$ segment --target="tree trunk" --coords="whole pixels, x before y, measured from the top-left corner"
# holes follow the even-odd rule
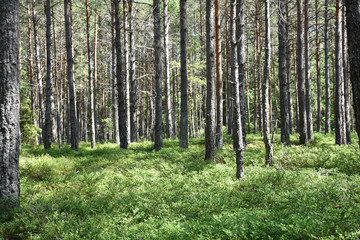
[[[74,65],[73,56],[72,33],[71,0],[64,0],[64,9],[65,27],[66,41],[67,63],[67,76],[69,96],[69,118],[71,126],[71,148],[77,151],[79,150],[79,129],[77,116],[76,101],[75,81],[74,76]]]
[[[215,160],[215,120],[216,122],[215,113],[215,28],[215,24],[214,14],[215,16],[214,7],[214,0],[206,0],[206,58],[207,80],[206,108],[205,142],[206,146],[205,160]]]
[[[128,0],[129,10],[129,17],[128,21],[129,25],[129,52],[130,56],[129,61],[130,66],[129,72],[130,94],[130,124],[131,142],[137,142],[139,138],[138,123],[138,114],[137,116],[138,108],[138,99],[139,95],[138,90],[138,81],[135,75],[135,48],[134,19],[133,0]]]
[[[344,117],[344,100],[343,96],[344,92],[343,91],[344,87],[343,68],[343,62],[342,39],[343,41],[342,34],[342,13],[340,0],[336,0],[336,25],[335,48],[335,59],[336,57],[335,64],[335,89],[334,87],[335,95],[334,107],[335,119],[335,143],[339,145],[345,144],[345,140]]]
[[[280,100],[280,111],[281,119],[280,117],[281,123],[280,122],[281,130],[281,142],[285,144],[286,146],[290,145],[290,140],[289,136],[290,132],[289,125],[289,113],[288,88],[287,69],[288,65],[287,64],[287,48],[286,29],[285,4],[285,0],[279,0],[278,5],[279,16],[278,22],[279,28],[278,32],[279,46],[279,68],[278,72],[279,78]]]
[[[187,58],[187,11],[186,0],[180,0],[180,19],[181,39],[180,43],[181,51],[181,105],[180,128],[180,134],[179,138],[180,142],[180,147],[185,148],[189,148],[188,123],[188,81]]]
[[[216,146],[219,150],[223,148],[223,128],[222,130],[223,124],[223,80],[222,73],[223,75],[222,66],[222,42],[221,30],[220,7],[220,0],[215,0],[215,30],[216,64],[216,87],[217,111],[216,134]]]
[[[273,145],[271,141],[270,132],[271,131],[270,126],[270,121],[269,98],[269,89],[270,75],[271,55],[270,57],[271,49],[271,43],[270,26],[271,28],[270,21],[270,0],[266,0],[265,5],[265,28],[266,32],[265,39],[265,57],[263,85],[263,124],[264,142],[266,150],[265,162],[267,166],[273,166]]]
[[[86,0],[86,22],[87,42],[88,63],[89,88],[90,98],[90,127],[91,141],[91,145],[92,149],[96,149],[96,134],[95,129],[96,131],[95,122],[95,113],[94,92],[94,84],[93,75],[92,70],[93,72],[92,65],[91,49],[90,38],[90,21],[89,4],[88,0]]]
[[[129,39],[127,25],[128,23],[127,18],[128,20],[127,13],[127,0],[123,0],[123,16],[124,24],[123,22],[124,36],[124,51],[125,81],[123,85],[123,86],[125,101],[125,120],[124,124],[126,124],[126,139],[128,142],[128,146],[130,143],[131,136],[130,121],[130,98],[129,77],[130,73],[129,62]]]
[[[305,74],[305,88],[306,92],[305,96],[306,100],[306,107],[307,127],[308,141],[314,141],[313,124],[312,110],[311,89],[311,76],[310,55],[310,38],[309,33],[310,35],[309,26],[309,0],[304,0],[304,52]]]
[[[352,83],[353,95],[353,106],[355,114],[356,128],[357,134],[360,139],[360,77],[360,54],[359,56],[360,48],[360,35],[358,34],[360,31],[360,2],[356,0],[345,0],[346,12],[347,31],[349,51],[350,69],[350,78]],[[360,146],[360,140],[359,143]]]
[[[320,33],[319,24],[319,19],[318,21],[319,15],[319,11],[318,0],[315,1],[316,15],[316,62],[317,82],[317,132],[321,132],[322,114],[322,106],[321,101],[322,103],[322,98],[321,93],[322,95],[321,87],[322,89],[321,82],[321,71],[320,52],[320,46],[319,31]]]
[[[39,114],[39,127],[43,130],[43,134],[45,132],[43,128],[44,128],[44,116],[43,87],[40,70],[41,68],[40,49],[38,33],[37,23],[38,19],[37,20],[36,6],[36,2],[37,1],[33,0],[33,26],[34,36],[35,56],[35,63],[36,81],[38,85],[38,94]],[[43,137],[42,139],[43,135],[42,133],[40,138],[39,139],[41,144]]]
[[[158,151],[163,147],[163,133],[162,110],[162,63],[161,65],[162,57],[161,34],[161,30],[160,7],[160,0],[153,0],[154,28],[154,47],[155,61],[154,63],[155,67],[154,72],[155,70],[155,129],[154,127],[155,135],[155,140],[154,138],[155,146],[155,150]]]
[[[343,63],[344,85],[344,114],[345,134],[345,138],[346,144],[350,144],[352,143],[351,136],[351,113],[350,98],[349,89],[348,68],[348,44],[347,40],[346,23],[346,8],[347,7],[343,6],[343,18],[342,25],[343,43],[342,41],[343,49]]]
[[[304,76],[304,44],[303,11],[302,0],[297,0],[297,69],[298,91],[298,101],[299,113],[298,115],[299,119],[298,130],[300,134],[300,138],[299,143],[304,145],[308,145],[308,134],[306,104],[306,96]]]
[[[289,134],[294,134],[294,129],[293,114],[294,116],[293,109],[292,88],[292,79],[291,72],[292,74],[291,67],[291,53],[290,32],[290,24],[291,26],[290,17],[290,8],[289,10],[290,1],[288,0],[286,2],[286,45],[286,50],[287,76],[288,97],[289,113]]]
[[[46,106],[45,121],[43,137],[44,137],[44,149],[50,149],[51,147],[52,136],[53,118],[54,103],[53,94],[52,68],[51,47],[51,0],[46,0],[45,4],[46,26],[46,53],[47,59],[46,82]]]
[[[234,107],[233,105],[234,114],[233,125],[234,123],[233,129],[234,149],[236,153],[236,163],[237,167],[236,172],[236,178],[239,179],[244,176],[244,152],[242,128],[241,120],[242,120],[241,114],[240,95],[239,71],[238,62],[238,46],[239,42],[237,41],[236,32],[237,32],[236,21],[237,16],[241,18],[244,13],[244,0],[230,0],[231,2],[230,6],[231,10],[231,21],[230,25],[231,33],[231,48],[232,56],[231,54],[232,65],[231,69],[232,73],[232,86],[234,101],[233,99]],[[236,4],[240,4],[239,8],[237,8]],[[241,12],[237,12],[238,9]]]
[[[0,1],[0,4],[0,67],[0,154],[0,210],[19,205],[20,197],[19,155],[20,149],[20,128],[19,124],[20,120],[20,82],[19,59],[19,0]]]
[[[324,40],[325,64],[324,68],[325,70],[325,95],[326,93],[325,100],[325,133],[330,133],[331,131],[331,122],[330,124],[331,117],[330,108],[330,88],[329,67],[329,50],[328,41],[329,43],[328,28],[329,21],[328,14],[328,0],[325,0],[325,13],[324,17],[325,21],[324,28]]]

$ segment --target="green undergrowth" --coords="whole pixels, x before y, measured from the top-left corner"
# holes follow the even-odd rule
[[[261,135],[249,135],[247,150],[245,154],[245,177],[239,181],[235,179],[235,157],[230,136],[226,136],[224,150],[216,152],[217,158],[215,162],[204,161],[204,139],[191,139],[189,149],[180,149],[176,140],[165,140],[163,149],[159,152],[153,151],[153,144],[149,142],[133,143],[128,150],[120,150],[116,144],[99,144],[97,150],[92,150],[89,144],[81,143],[80,152],[75,152],[67,146],[61,149],[55,147],[47,152],[41,147],[26,145],[22,148],[20,165],[21,173],[21,208],[11,213],[11,221],[7,215],[3,213],[0,225],[0,239],[360,239],[360,152],[357,144],[346,146],[334,146],[334,135],[316,134],[314,142],[307,147],[296,145],[297,136],[292,137],[293,146],[285,148],[281,145],[277,135],[274,152],[274,168],[264,168],[264,148]]]

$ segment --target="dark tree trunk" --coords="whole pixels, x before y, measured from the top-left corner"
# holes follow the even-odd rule
[[[303,16],[303,8],[301,0],[297,0],[297,69],[298,91],[298,101],[299,113],[298,115],[299,119],[298,130],[300,134],[300,138],[299,143],[304,145],[308,145],[308,133],[307,123],[306,100],[306,96],[304,76],[304,39]]]
[[[280,111],[281,119],[280,117],[281,122],[280,127],[281,125],[281,142],[285,144],[286,146],[290,145],[290,140],[289,136],[290,132],[289,127],[289,110],[288,91],[287,68],[287,44],[286,33],[285,0],[279,0],[278,5],[279,13],[278,22],[279,28],[278,32],[279,46],[279,72],[278,70],[279,78],[280,100]]]
[[[215,13],[214,8],[214,0],[206,0],[206,58],[207,80],[206,108],[206,111],[205,140],[206,148],[205,160],[215,160],[215,124],[216,120],[215,115],[215,25],[215,21],[214,17]]]
[[[345,139],[344,116],[344,100],[343,96],[344,92],[343,63],[342,38],[342,8],[340,0],[336,0],[336,25],[335,48],[335,59],[336,57],[335,66],[335,89],[334,87],[335,95],[334,107],[335,119],[335,141],[337,145],[345,144]]]
[[[155,62],[154,61],[155,68],[154,70],[155,72],[155,123],[154,134],[155,150],[158,151],[163,147],[163,133],[162,110],[162,57],[161,34],[161,30],[160,7],[160,0],[153,0],[154,28],[154,38]]]
[[[291,26],[290,17],[290,8],[289,10],[290,1],[288,0],[286,2],[286,24],[286,39],[287,43],[286,50],[287,76],[288,95],[289,115],[289,134],[294,134],[294,127],[293,114],[294,116],[293,109],[292,88],[292,79],[291,72],[292,74],[291,67],[291,53],[290,32],[290,24]]]
[[[0,80],[0,209],[6,209],[11,206],[19,206],[20,194],[19,158],[20,146],[20,128],[19,124],[20,120],[20,83],[19,60],[19,0],[9,0],[0,2]]]
[[[119,11],[119,0],[114,0],[115,16],[115,23],[116,35],[115,39],[116,57],[117,58],[116,63],[116,73],[118,88],[118,95],[119,117],[119,123],[120,143],[120,147],[126,149],[128,148],[129,142],[128,136],[127,132],[128,132],[126,120],[127,120],[126,112],[125,85],[122,68],[122,60],[121,37],[121,31]]]
[[[70,117],[69,118],[71,126],[71,148],[77,151],[79,150],[79,129],[77,116],[76,101],[75,81],[74,76],[74,65],[73,56],[72,33],[71,0],[64,0],[64,6],[65,28],[66,41],[67,63],[67,76],[69,96],[69,113]]]
[[[51,45],[51,0],[46,0],[45,4],[46,26],[46,54],[47,58],[46,81],[46,106],[45,121],[43,137],[44,137],[44,149],[50,149],[51,147],[52,138],[53,118],[54,103],[53,92],[52,70]]]
[[[240,91],[238,59],[238,43],[236,36],[236,20],[237,16],[241,17],[244,13],[244,0],[230,0],[231,2],[230,6],[231,10],[231,19],[230,23],[231,35],[231,62],[232,60],[231,72],[232,84],[231,88],[233,92],[233,98],[234,96],[233,104],[234,102],[233,108],[234,112],[233,121],[233,131],[234,149],[236,153],[236,163],[237,167],[236,172],[236,178],[239,179],[244,176],[244,150],[242,132],[242,126],[241,121],[242,119],[241,114],[240,95]],[[238,9],[243,11],[237,13],[237,6],[237,2],[240,6]]]
[[[180,147],[185,148],[189,147],[188,124],[188,83],[187,60],[187,13],[186,0],[180,0],[180,19],[181,39],[180,43],[181,51],[181,105],[180,128],[180,134],[179,138],[180,142]]]
[[[269,94],[270,73],[271,57],[271,51],[270,18],[270,0],[266,0],[265,5],[265,28],[266,32],[265,39],[265,60],[264,69],[263,88],[262,86],[263,94],[263,124],[264,142],[266,150],[265,162],[267,166],[273,166],[273,145],[271,141],[270,132],[271,131],[270,126],[271,126],[270,121],[270,114],[269,101],[270,103]]]
[[[139,97],[138,88],[138,81],[135,76],[135,50],[134,17],[133,4],[133,0],[128,0],[129,10],[129,17],[128,21],[129,25],[129,56],[130,54],[129,62],[130,66],[129,72],[130,94],[130,124],[131,142],[137,142],[139,138],[138,123],[138,114],[137,116],[138,108],[138,95]]]
[[[238,66],[239,70],[238,72],[239,76],[238,81],[239,79],[239,87],[241,114],[241,120],[242,132],[241,130],[243,140],[242,141],[245,148],[246,146],[246,101],[245,88],[246,78],[245,74],[246,62],[246,54],[245,49],[246,51],[245,26],[245,4],[240,0],[237,5],[237,25],[236,33],[238,41]]]
[[[321,87],[322,89],[321,80],[321,71],[320,52],[320,43],[319,34],[320,30],[319,23],[319,11],[318,0],[315,1],[316,15],[316,62],[317,82],[317,132],[321,132],[322,114],[322,106],[321,101],[322,103],[322,98],[321,93],[322,95]]]
[[[93,75],[92,70],[93,72],[92,65],[91,51],[90,36],[90,20],[89,5],[88,0],[86,0],[86,22],[87,42],[88,62],[88,67],[89,83],[90,103],[90,127],[91,141],[91,145],[92,149],[96,149],[96,134],[95,129],[96,131],[95,122],[95,113],[94,92],[94,84]]]
[[[349,51],[350,67],[350,78],[352,83],[353,95],[353,106],[355,114],[356,128],[357,134],[360,139],[360,53],[359,55],[360,49],[360,35],[358,34],[360,31],[360,2],[356,0],[345,0],[346,12],[347,31]],[[359,143],[360,146],[360,140]]]
[[[329,22],[328,13],[328,0],[325,0],[325,13],[324,17],[325,21],[324,28],[324,40],[325,64],[324,68],[325,72],[325,123],[325,133],[330,133],[331,131],[331,122],[330,124],[331,115],[330,110],[331,112],[330,103],[330,88],[329,67],[329,49],[328,42],[329,44],[328,27]]]
[[[217,105],[216,103],[217,111],[216,134],[216,146],[219,150],[223,148],[223,128],[222,130],[223,124],[223,80],[222,73],[223,75],[222,66],[222,46],[221,48],[222,42],[221,30],[220,7],[220,0],[215,0],[215,34],[216,56],[216,95]]]

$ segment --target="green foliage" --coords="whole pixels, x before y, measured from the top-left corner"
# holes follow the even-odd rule
[[[20,115],[20,127],[22,140],[22,143],[29,144],[34,144],[36,143],[36,139],[41,131],[41,129],[35,126],[34,120],[36,117],[35,113],[32,111],[31,106],[31,98],[28,96],[30,95],[29,91],[26,86],[21,88],[21,94]]]
[[[249,135],[247,150],[245,157],[245,178],[239,181],[235,179],[235,157],[230,136],[224,136],[224,150],[217,152],[218,163],[204,161],[204,139],[191,139],[190,149],[180,149],[178,141],[165,140],[163,149],[157,153],[153,149],[153,144],[149,142],[133,143],[127,151],[114,144],[99,144],[97,150],[92,150],[89,144],[82,143],[79,152],[72,151],[68,146],[62,149],[54,148],[48,151],[40,147],[27,145],[23,147],[20,161],[22,190],[21,197],[22,208],[14,213],[14,220],[0,223],[0,238],[37,239],[358,239],[360,235],[360,200],[359,149],[354,146],[334,146],[333,135],[324,135],[316,134],[314,144],[308,147],[296,146],[285,148],[279,144],[275,145],[275,168],[264,168],[264,149],[261,135]],[[280,136],[276,136],[277,143]]]

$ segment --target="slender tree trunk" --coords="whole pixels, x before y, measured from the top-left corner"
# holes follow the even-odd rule
[[[238,81],[239,79],[240,94],[241,117],[242,131],[243,144],[246,148],[246,99],[245,90],[246,78],[245,74],[246,66],[246,53],[245,24],[245,7],[244,3],[240,1],[237,5],[237,27],[236,32],[238,41],[238,63],[239,73],[238,71],[239,76]]]
[[[343,47],[343,63],[344,85],[344,105],[345,135],[346,144],[350,144],[352,143],[351,136],[351,113],[350,98],[349,89],[348,68],[348,44],[347,40],[346,23],[346,8],[347,7],[343,6],[343,18],[342,25],[343,43],[342,41]]]
[[[162,57],[161,34],[161,30],[160,7],[160,0],[153,0],[154,28],[154,36],[155,62],[154,61],[155,68],[154,70],[155,72],[155,127],[154,132],[155,130],[155,140],[154,138],[155,146],[155,150],[158,151],[163,147],[163,133],[162,110],[162,66],[161,61]]]
[[[231,21],[230,25],[231,31],[231,44],[232,56],[231,54],[232,65],[231,69],[232,73],[232,86],[234,101],[233,100],[234,106],[233,105],[234,114],[234,118],[233,122],[234,124],[233,129],[234,149],[236,153],[236,163],[237,167],[236,172],[236,178],[241,179],[244,175],[244,149],[242,129],[242,125],[241,123],[242,119],[241,114],[240,93],[240,89],[238,59],[238,46],[239,42],[236,36],[237,35],[236,18],[244,16],[244,0],[230,0],[231,4],[230,6],[231,10]],[[239,8],[237,8],[236,4],[240,4]],[[242,54],[246,53],[243,50]],[[240,34],[240,36],[244,37],[243,35]],[[237,12],[238,9],[241,12]]]
[[[127,4],[127,0],[123,0],[123,18],[124,24],[123,22],[124,36],[124,55],[125,77],[125,81],[123,85],[124,87],[125,107],[125,120],[124,124],[126,124],[126,138],[128,142],[128,146],[129,145],[131,136],[130,131],[131,133],[130,124],[130,98],[129,77],[130,73],[129,75],[130,70],[129,65],[129,42],[128,29],[127,27],[128,23]]]
[[[317,132],[321,132],[322,112],[322,106],[321,101],[322,103],[322,98],[321,93],[322,95],[321,87],[322,89],[321,82],[321,71],[320,52],[320,46],[319,31],[320,33],[319,24],[319,19],[318,21],[319,15],[319,7],[318,0],[316,0],[315,3],[316,14],[315,18],[316,20],[316,62],[317,82]]]
[[[220,7],[220,0],[215,0],[215,31],[216,65],[216,87],[217,111],[216,134],[216,146],[219,150],[223,148],[223,128],[222,130],[223,124],[223,79],[222,74],[223,76],[222,65],[222,37],[221,30]]]
[[[266,32],[265,39],[265,62],[264,69],[263,92],[263,124],[264,142],[266,150],[265,162],[267,166],[273,166],[273,145],[271,141],[270,132],[270,121],[269,98],[269,92],[270,72],[271,58],[270,54],[271,50],[270,19],[270,0],[266,0],[265,5],[265,28]]]
[[[180,147],[185,148],[189,148],[188,123],[188,81],[187,58],[187,11],[186,0],[180,0],[180,21],[181,39],[180,43],[181,51],[181,105],[180,128]]]
[[[287,64],[287,48],[286,33],[285,0],[279,0],[278,5],[279,16],[278,22],[279,28],[278,32],[279,46],[279,68],[278,72],[279,78],[280,100],[281,130],[281,140],[286,146],[290,145],[290,140],[289,136],[290,132],[289,125],[289,113],[288,88],[287,69],[288,65]]]
[[[19,155],[20,149],[20,109],[20,82],[19,59],[19,0],[9,0],[0,2],[0,65],[0,150],[0,208],[3,209],[19,205],[20,197]]]
[[[67,63],[67,76],[69,96],[69,112],[70,118],[69,118],[71,126],[71,148],[77,151],[79,150],[79,129],[77,116],[76,101],[75,81],[74,76],[74,65],[73,56],[72,33],[72,29],[71,4],[71,0],[64,0],[64,7],[65,27],[66,41]]]
[[[215,97],[215,25],[215,21],[214,17],[215,13],[214,8],[214,0],[206,0],[206,45],[207,83],[206,106],[206,115],[205,136],[206,152],[205,156],[205,160],[215,160]]]
[[[305,75],[305,89],[306,107],[307,127],[308,141],[314,141],[313,124],[312,110],[311,89],[311,76],[310,55],[310,38],[309,33],[310,35],[309,26],[309,0],[304,0],[304,53]]]
[[[51,149],[52,134],[52,130],[53,122],[52,124],[53,116],[54,105],[53,92],[52,72],[51,43],[51,0],[46,0],[45,4],[46,26],[46,53],[47,59],[46,82],[46,106],[45,121],[43,137],[44,137],[44,149]]]
[[[356,128],[357,134],[360,139],[360,77],[360,60],[359,56],[360,48],[360,34],[356,34],[360,32],[360,2],[356,0],[345,0],[346,12],[347,31],[349,51],[350,69],[350,78],[352,83],[353,95],[353,106],[355,114]],[[359,143],[360,146],[360,140]]]
[[[308,134],[306,104],[306,92],[305,88],[304,69],[304,39],[303,16],[303,6],[301,0],[297,0],[297,69],[298,91],[298,101],[299,113],[298,115],[299,119],[298,130],[300,134],[300,139],[299,143],[304,145],[308,145]]]
[[[174,124],[173,123],[172,133],[173,131],[172,135],[174,139],[177,137],[177,107],[178,107],[176,98],[177,94],[177,81],[176,70],[174,67],[172,71],[173,81],[173,101],[172,106],[173,104],[172,120]],[[173,56],[174,54],[174,47],[173,49]]]
[[[330,133],[331,131],[331,127],[330,118],[331,120],[330,111],[331,111],[330,104],[330,88],[329,67],[329,45],[328,26],[329,22],[328,13],[328,0],[325,0],[325,13],[324,17],[325,21],[324,28],[324,43],[325,61],[324,65],[325,73],[325,95],[326,93],[325,100],[325,133]]]
[[[139,96],[138,89],[138,80],[136,79],[135,72],[136,67],[135,62],[135,40],[134,19],[133,0],[128,0],[129,10],[129,17],[128,21],[129,25],[129,52],[130,56],[129,61],[130,66],[129,72],[130,94],[130,116],[131,142],[137,142],[139,138],[138,121],[138,100]]]
[[[335,48],[335,59],[336,57],[335,64],[335,89],[334,87],[335,95],[334,107],[335,119],[335,140],[336,144],[340,145],[345,144],[345,140],[344,117],[344,110],[343,105],[344,107],[343,90],[344,86],[343,65],[343,59],[342,40],[343,42],[342,33],[342,8],[340,0],[336,0],[336,25]]]
[[[37,25],[38,27],[38,22],[36,10],[36,2],[37,1],[33,0],[33,26],[34,36],[35,56],[35,63],[36,81],[38,85],[38,89],[39,119],[39,126],[43,131],[44,134],[44,108],[43,85],[41,77],[41,68],[40,49],[38,33],[38,30]],[[43,134],[41,134],[40,141],[38,142],[42,142],[42,136]]]
[[[291,67],[291,53],[290,32],[290,23],[291,25],[290,18],[290,11],[289,7],[290,3],[290,0],[286,0],[286,9],[285,7],[286,13],[286,59],[287,67],[286,65],[287,73],[287,84],[288,90],[289,120],[289,134],[294,134],[294,129],[293,114],[294,116],[293,109],[292,88],[292,79],[291,72],[292,74]]]
[[[96,149],[96,134],[95,129],[96,131],[95,122],[95,117],[94,88],[94,83],[92,69],[91,47],[90,40],[90,21],[89,4],[88,0],[86,0],[86,22],[87,42],[88,62],[88,67],[89,83],[90,103],[90,127],[91,141],[91,145],[92,149]]]

